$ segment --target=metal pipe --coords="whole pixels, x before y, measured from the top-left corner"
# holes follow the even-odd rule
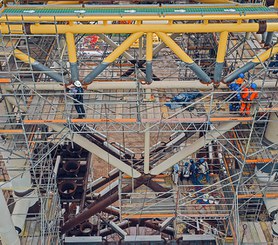
[[[139,38],[143,35],[143,32],[138,32],[131,35],[118,47],[107,57],[103,60],[103,62],[99,65],[91,72],[85,77],[83,81],[85,84],[89,84],[90,83],[104,70],[108,67],[108,65],[114,61],[124,52]]]
[[[272,44],[272,41],[274,34],[273,32],[268,32],[266,36],[266,39],[264,45],[268,47],[269,46]]]
[[[72,81],[80,80],[79,79],[79,75],[77,63],[76,47],[75,43],[74,34],[70,33],[66,33],[66,39],[68,51],[68,56],[70,64],[71,76]]]
[[[216,83],[220,83],[221,79],[222,72],[224,64],[224,62],[226,54],[227,45],[228,41],[228,37],[229,33],[226,31],[225,31],[220,34],[220,38],[219,42],[217,55],[215,67],[214,72],[214,80]]]
[[[77,24],[70,24],[66,25],[56,24],[58,25],[50,24],[46,24],[42,25],[38,24],[34,24],[30,25],[30,34],[65,34],[69,32],[75,34],[90,34],[109,33],[114,34],[119,33],[123,34],[138,33],[158,32],[165,33],[204,33],[225,32],[223,31],[232,32],[258,32],[260,27],[260,23],[214,23],[212,24],[185,24],[149,25],[139,24],[135,25],[115,24],[108,25],[100,24],[96,25],[86,24],[81,25]],[[25,34],[25,29],[23,25],[13,25],[1,24],[0,31],[4,34]],[[274,32],[278,31],[278,23],[271,22],[266,24],[266,32]]]
[[[278,44],[275,45],[264,52],[254,57],[252,60],[248,62],[243,66],[239,68],[229,75],[224,79],[224,83],[229,83],[236,79],[240,73],[244,73],[247,72],[255,67],[261,63],[265,62],[268,59],[274,56],[278,51]]]
[[[156,33],[167,46],[184,62],[188,65],[188,66],[197,76],[201,81],[206,83],[210,83],[211,81],[210,77],[188,56],[175,42],[175,41],[171,39],[168,35],[162,32],[156,32]]]
[[[13,223],[11,217],[6,201],[3,194],[2,190],[0,190],[0,202],[1,210],[0,229],[0,233],[1,241],[3,245],[20,245],[20,240],[17,232],[16,231]]]
[[[73,218],[67,221],[61,228],[61,233],[63,234],[89,218],[97,213],[101,212],[102,210],[112,204],[116,201],[118,200],[119,196],[118,191],[110,195],[106,198],[96,202],[89,205],[80,213]],[[134,179],[134,185],[130,184],[122,188],[122,193],[128,193],[137,188],[148,181],[151,177],[149,175],[148,177],[144,176],[140,176],[138,179]]]
[[[17,49],[15,49],[14,52],[14,56],[25,63],[27,63],[31,65],[35,70],[37,70],[41,71],[46,75],[58,82],[63,83],[63,82],[68,83],[68,82],[64,80],[62,76],[56,72],[55,72],[29,56],[25,54],[21,51]]]
[[[186,81],[169,81],[156,81],[149,85],[141,85],[143,89],[166,89],[170,88],[177,89],[191,89],[210,90],[214,89],[213,84],[202,84],[197,80],[193,80],[185,82]],[[111,89],[137,89],[137,82],[131,81],[120,81],[118,82],[96,82],[92,83],[87,86],[87,91],[104,89],[102,90]],[[29,88],[36,91],[64,91],[64,87],[60,85],[55,82],[44,83],[40,82],[36,83],[31,83],[26,82],[24,85],[25,90]],[[276,80],[271,80],[264,84],[263,81],[255,81],[260,89],[263,85],[265,89],[266,88],[277,88]],[[18,104],[14,101],[14,97],[5,97],[14,105]],[[5,85],[5,89],[8,91],[13,91],[13,87],[10,85]],[[223,89],[227,88],[227,84],[220,84],[218,88]],[[19,86],[23,85],[19,83],[14,83],[15,87]]]

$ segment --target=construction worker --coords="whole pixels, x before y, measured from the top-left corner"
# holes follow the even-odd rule
[[[180,177],[181,182],[183,182],[183,178],[184,179],[187,181],[189,180],[190,174],[190,163],[186,161],[185,161],[181,172]]]
[[[80,81],[75,81],[74,83],[74,87],[70,89],[70,93],[73,97],[74,101],[74,105],[76,110],[78,114],[78,119],[81,119],[85,117],[85,110],[83,104],[83,90],[82,85]]]
[[[172,178],[173,182],[177,185],[178,184],[179,170],[179,164],[177,163],[173,166],[172,173]]]
[[[197,163],[193,161],[195,160],[191,159],[190,160],[190,178],[193,184],[197,185],[197,181],[196,179],[198,171]]]
[[[251,83],[250,88],[247,87],[243,88],[240,94],[241,96],[241,102],[240,113],[243,115],[250,115],[251,101],[252,101],[258,97],[258,92],[254,90],[258,89],[257,88],[257,85],[255,83]]]
[[[232,102],[229,105],[229,110],[232,111],[238,111],[240,108],[240,102],[241,98],[240,93],[241,88],[244,81],[244,75],[242,72],[238,77],[236,81],[230,84],[229,87],[232,91],[235,91],[235,93],[234,93],[229,101]]]

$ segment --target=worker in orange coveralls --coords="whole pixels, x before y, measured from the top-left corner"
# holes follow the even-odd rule
[[[244,87],[246,88],[243,88],[240,95],[241,95],[241,102],[240,113],[243,115],[250,115],[251,101],[252,101],[257,98],[258,98],[258,92],[254,90],[258,89],[257,88],[257,85],[255,83],[251,83],[250,88]]]

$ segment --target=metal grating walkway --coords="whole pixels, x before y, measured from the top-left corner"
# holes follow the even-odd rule
[[[140,7],[136,6],[132,7],[120,7],[86,6],[85,8],[77,7],[45,7],[47,6],[39,7],[10,7],[2,9],[2,15],[20,15],[24,16],[37,15],[81,15],[126,15],[130,16],[139,15],[161,15],[202,14],[240,14],[246,14],[251,13],[255,14],[260,13],[266,13],[275,12],[275,11],[264,6],[259,5],[247,6],[242,5],[240,6],[230,5],[218,7],[204,6],[197,7],[196,6],[187,6],[165,7]]]

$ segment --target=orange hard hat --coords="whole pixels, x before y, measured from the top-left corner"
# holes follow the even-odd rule
[[[238,78],[236,81],[237,84],[241,85],[244,81],[244,79],[242,78]]]

